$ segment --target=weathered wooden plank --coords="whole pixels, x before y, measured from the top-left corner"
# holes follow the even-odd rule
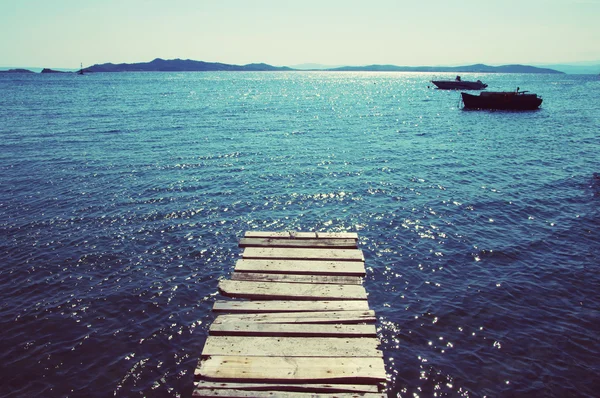
[[[343,249],[357,249],[357,245],[356,240],[352,239],[289,239],[263,238],[242,238],[239,242],[239,247],[245,248],[248,247],[266,247],[289,248],[320,248]]]
[[[322,261],[283,260],[241,259],[236,262],[235,271],[244,272],[281,273],[318,275],[333,275],[366,276],[364,262]]]
[[[214,323],[210,326],[209,333],[215,336],[244,336],[297,337],[377,337],[375,325],[358,325],[336,324],[296,324],[292,323],[286,324],[259,323],[250,321],[244,321],[240,322]]]
[[[213,356],[202,359],[194,374],[208,380],[223,381],[244,381],[279,382],[340,383],[347,382],[355,384],[386,382],[386,376],[383,358],[377,357],[350,358],[336,357],[329,358],[323,357],[317,360],[313,357],[275,357],[223,356]]]
[[[377,338],[358,337],[354,338],[310,337],[273,337],[251,336],[209,336],[206,341],[201,356],[252,356],[295,357],[378,357],[382,356],[382,352],[377,349],[379,342]]]
[[[375,384],[301,384],[279,383],[247,383],[225,382],[218,382],[203,380],[194,383],[196,388],[209,389],[232,389],[246,391],[270,391],[301,392],[324,393],[343,393],[347,392],[364,393],[377,393],[379,390],[379,385]]]
[[[351,239],[358,240],[358,233],[354,232],[308,232],[286,231],[247,231],[244,236],[247,238],[275,238],[284,239],[288,238],[295,239],[312,239],[316,238],[319,239],[323,238],[332,239]]]
[[[290,232],[288,231],[281,231],[277,232],[273,231],[249,231],[245,232],[245,237],[248,238],[290,238]]]
[[[269,282],[305,283],[320,284],[343,284],[362,285],[362,278],[356,276],[334,275],[308,275],[286,274],[264,273],[240,272],[233,272],[231,279],[235,280]]]
[[[317,237],[316,232],[308,232],[286,231],[277,232],[271,231],[249,231],[245,233],[245,238],[259,238],[282,239],[316,239]]]
[[[298,300],[367,300],[367,295],[365,288],[359,285],[348,285],[316,284],[269,282],[238,281],[226,280],[221,280],[218,286],[221,294],[231,297],[255,299],[271,299],[275,300],[279,299]]]
[[[213,311],[217,312],[240,313],[266,313],[289,312],[307,312],[330,311],[369,311],[368,300],[345,300],[323,301],[308,301],[286,300],[248,301],[217,300],[213,306]]]
[[[249,391],[233,389],[215,389],[199,387],[193,390],[192,397],[210,397],[233,398],[272,398],[276,397],[281,398],[386,398],[387,395],[379,393],[361,393],[357,392],[351,393],[337,393],[333,394],[327,393],[301,392],[291,392],[275,390],[257,391]]]
[[[293,239],[316,239],[316,232],[306,232],[294,231],[290,231],[290,238]]]
[[[359,235],[355,232],[316,232],[317,238],[320,239],[326,238],[329,239],[352,239],[357,240]]]
[[[350,324],[371,323],[376,321],[375,314],[371,309],[366,311],[340,311],[318,312],[297,312],[275,313],[243,314],[233,314],[221,315],[216,318],[213,323],[240,322],[246,321],[250,322],[271,323],[292,323],[315,324]]]
[[[361,249],[325,249],[303,248],[268,248],[246,247],[241,255],[245,259],[279,259],[302,260],[316,260],[339,261],[359,261],[364,262],[364,257]]]

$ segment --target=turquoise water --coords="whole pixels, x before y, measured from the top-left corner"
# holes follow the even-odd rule
[[[2,375],[0,396],[190,396],[193,374],[211,321],[218,280],[229,276],[240,253],[236,243],[246,230],[357,231],[367,260],[369,301],[375,310],[393,396],[597,396],[600,367],[599,231],[600,165],[598,132],[600,109],[598,76],[587,75],[462,75],[465,80],[482,79],[492,91],[526,89],[544,97],[541,109],[531,112],[462,111],[459,92],[432,89],[430,79],[450,76],[413,73],[229,73],[136,73],[73,75],[0,75],[0,260],[0,315]]]

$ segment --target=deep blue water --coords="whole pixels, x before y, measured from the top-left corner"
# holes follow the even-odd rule
[[[463,80],[482,79],[493,90],[529,90],[543,96],[542,108],[533,112],[465,111],[459,107],[459,93],[428,88],[430,79],[444,75],[409,73],[138,73],[71,75],[0,75],[0,338],[1,396],[190,396],[194,371],[204,343],[219,279],[229,276],[240,253],[236,243],[246,230],[357,231],[367,260],[369,301],[376,311],[393,396],[495,396],[594,397],[600,395],[600,178],[593,175],[600,172],[600,79],[589,75],[463,75]]]

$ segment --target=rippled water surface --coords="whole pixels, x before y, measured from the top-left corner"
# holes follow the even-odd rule
[[[463,79],[482,79],[493,90],[527,89],[544,97],[541,109],[533,112],[465,111],[459,107],[459,93],[428,88],[432,74],[400,73],[137,73],[74,75],[0,75],[0,331],[1,396],[190,396],[194,369],[205,341],[219,279],[229,276],[240,253],[236,243],[245,230],[357,231],[367,260],[369,301],[377,313],[392,396],[496,396],[595,397],[600,390],[600,241],[599,237],[600,167],[600,82],[597,76],[559,75],[464,75]]]

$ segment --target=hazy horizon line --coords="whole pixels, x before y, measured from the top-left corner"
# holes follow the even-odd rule
[[[438,64],[434,65],[403,65],[387,63],[346,64],[339,64],[333,65],[316,62],[307,62],[284,65],[271,64],[264,62],[238,63],[233,64],[217,61],[212,61],[196,60],[189,58],[166,58],[156,57],[149,61],[125,62],[103,62],[117,65],[122,64],[128,64],[147,63],[157,59],[170,60],[187,60],[210,63],[220,63],[230,65],[243,66],[255,64],[265,64],[277,67],[286,67],[293,68],[313,66],[317,69],[321,68],[325,69],[345,67],[363,67],[375,65],[385,65],[401,67],[455,67],[475,65],[485,65],[497,67],[497,66],[514,65],[534,66],[539,67],[546,66],[589,67],[600,66],[600,60],[576,61],[569,62],[531,63],[487,63],[483,62],[467,63]],[[70,71],[76,71],[81,68],[75,67],[54,66],[50,67],[46,66],[0,66],[0,70],[17,69],[39,70],[46,69]],[[95,63],[84,67],[84,69],[97,65],[102,65],[102,63]]]

